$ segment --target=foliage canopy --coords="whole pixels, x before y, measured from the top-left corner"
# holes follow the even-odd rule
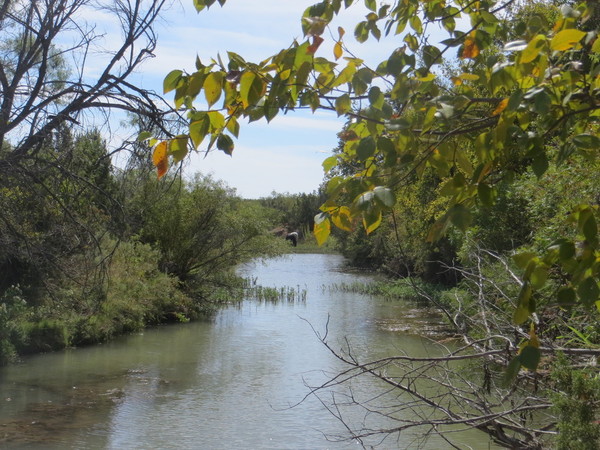
[[[305,39],[255,64],[230,51],[226,62],[220,57],[206,64],[197,59],[195,73],[172,70],[164,80],[164,93],[174,91],[175,106],[188,114],[189,132],[166,141],[151,140],[159,178],[166,173],[170,160],[177,164],[191,149],[220,150],[231,155],[241,119],[271,121],[276,115],[300,108],[333,110],[350,121],[339,135],[344,149],[323,162],[324,171],[331,174],[326,189],[328,197],[315,221],[314,234],[320,243],[328,239],[332,225],[350,231],[360,222],[368,234],[380,227],[384,213],[396,205],[395,189],[432,168],[444,182],[440,192],[448,204],[428,232],[427,240],[434,241],[445,235],[451,225],[465,231],[472,225],[474,207],[493,205],[503,181],[529,169],[541,179],[552,162],[568,166],[574,156],[595,160],[600,143],[597,120],[600,114],[600,41],[597,37],[598,13],[591,2],[553,4],[487,0],[483,1],[403,0],[390,3],[373,0],[324,0],[306,9],[301,20]],[[577,230],[573,238],[561,237],[542,251],[521,253],[513,258],[522,271],[521,287],[513,317],[515,324],[525,324],[536,312],[535,295],[551,279],[558,281],[554,304],[567,309],[576,304],[599,308],[600,257],[597,222],[598,204],[580,204],[563,219]],[[330,30],[336,17],[346,9],[366,6],[366,14],[353,31],[358,43],[394,35],[401,45],[375,67],[369,67],[345,47],[345,29]],[[535,369],[540,356],[533,327],[529,343],[522,349],[520,364]],[[318,49],[325,39],[333,39],[333,55],[321,55]],[[438,44],[429,40],[433,27],[447,34]],[[215,0],[193,0],[198,12],[214,4]],[[341,166],[355,170],[335,171]]]

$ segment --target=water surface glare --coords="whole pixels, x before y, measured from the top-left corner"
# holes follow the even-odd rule
[[[375,358],[401,351],[414,355],[438,354],[438,349],[430,340],[416,336],[414,328],[427,328],[427,319],[411,313],[406,304],[328,289],[333,284],[370,281],[369,276],[341,272],[343,259],[336,255],[315,255],[297,254],[244,266],[239,271],[266,287],[292,287],[307,291],[306,301],[269,303],[249,300],[222,310],[210,321],[158,327],[102,345],[31,357],[22,363],[0,369],[0,448],[89,449],[316,449],[361,448],[355,441],[333,442],[327,439],[344,434],[344,426],[312,395],[296,406],[309,392],[307,385],[318,384],[345,367],[320,343],[313,330],[323,334],[328,323],[329,341],[342,347],[347,337],[358,355]],[[488,438],[477,432],[465,432],[453,438],[476,449],[488,448]],[[417,448],[414,436],[408,435],[383,441],[379,449]],[[381,387],[373,379],[355,380],[356,393],[369,392]],[[431,438],[423,447],[434,449],[447,448],[447,443]],[[362,411],[353,417],[350,410],[350,422],[363,420]]]

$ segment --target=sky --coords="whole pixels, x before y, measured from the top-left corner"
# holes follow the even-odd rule
[[[300,18],[305,9],[317,0],[228,0],[223,9],[217,4],[196,14],[192,0],[181,0],[181,4],[175,4],[157,26],[158,44],[154,58],[146,61],[134,78],[143,87],[162,93],[162,80],[172,69],[182,69],[193,73],[196,54],[205,63],[218,54],[225,55],[228,50],[242,55],[247,61],[260,61],[287,47],[296,39],[303,41]],[[337,134],[346,120],[331,112],[317,111],[314,115],[309,111],[295,111],[278,117],[268,124],[263,120],[249,124],[242,124],[239,139],[235,140],[235,149],[231,157],[219,151],[192,155],[186,163],[185,173],[191,176],[195,172],[210,174],[236,189],[237,194],[245,198],[268,197],[272,192],[285,193],[309,193],[317,190],[323,179],[322,163],[338,144]],[[365,10],[361,7],[347,10],[331,26],[337,36],[337,26],[346,28],[345,43],[356,50],[358,56],[375,63],[385,59],[393,49],[401,44],[401,39],[379,45],[372,41],[360,45],[353,40],[353,25],[364,17]],[[333,40],[325,32],[326,41],[316,54],[333,60]],[[172,100],[172,92],[165,97]]]

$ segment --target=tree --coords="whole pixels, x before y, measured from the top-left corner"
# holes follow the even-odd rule
[[[19,282],[34,287],[47,283],[46,277],[51,266],[68,274],[61,258],[89,245],[99,246],[97,225],[118,210],[110,180],[111,156],[102,138],[110,133],[111,115],[117,112],[131,113],[147,126],[169,134],[168,116],[171,111],[157,94],[133,85],[130,76],[153,53],[156,43],[153,25],[166,4],[165,0],[94,1],[88,0],[35,0],[31,1],[5,0],[0,8],[0,185],[4,207],[0,214],[3,254],[2,265],[6,270],[0,281],[0,289]],[[122,35],[108,51],[101,31],[84,19],[91,12],[102,12],[110,17],[115,34]],[[105,65],[96,66],[98,60]]]
[[[0,40],[0,144],[4,150],[10,142],[10,151],[3,152],[0,162],[0,173],[7,173],[35,154],[60,126],[69,123],[80,124],[101,115],[105,124],[110,111],[125,111],[148,118],[152,124],[168,134],[164,121],[166,106],[156,94],[136,86],[129,81],[131,75],[152,53],[157,42],[152,26],[166,4],[165,0],[100,1],[80,0],[35,0],[26,2],[6,0],[0,9],[0,29],[2,33]],[[115,28],[120,27],[121,43],[111,50],[102,49],[105,65],[98,71],[88,66],[91,54],[101,48],[103,35],[82,18],[87,10],[108,13]]]
[[[439,180],[438,195],[445,200],[446,209],[435,216],[426,239],[435,243],[453,228],[467,232],[479,216],[478,227],[496,226],[479,213],[505,198],[498,192],[517,176],[528,173],[543,181],[549,167],[575,167],[583,159],[595,164],[600,143],[598,131],[600,75],[600,41],[597,37],[599,13],[593,2],[540,2],[409,0],[387,3],[374,0],[324,0],[306,9],[302,19],[304,39],[255,64],[230,51],[226,62],[219,58],[206,64],[198,60],[193,74],[174,69],[164,80],[164,93],[174,91],[175,106],[187,114],[190,129],[172,139],[162,135],[150,141],[159,178],[167,172],[170,162],[182,160],[190,149],[218,150],[231,154],[241,119],[269,121],[279,114],[299,108],[326,109],[347,117],[349,123],[339,135],[344,150],[323,162],[324,171],[331,174],[326,189],[328,197],[316,219],[314,232],[319,242],[326,241],[332,225],[351,232],[360,221],[367,234],[375,232],[385,220],[384,215],[395,207],[397,190],[433,171]],[[589,198],[554,220],[573,230],[544,245],[518,252],[511,261],[497,254],[472,252],[473,269],[457,268],[477,289],[475,315],[497,312],[499,320],[485,327],[478,358],[506,367],[507,376],[536,383],[535,372],[545,349],[542,341],[539,300],[572,323],[576,311],[597,321],[599,302],[600,258],[597,199]],[[368,13],[353,29],[358,42],[394,36],[403,43],[377,66],[369,67],[346,46],[344,28],[333,29],[337,14],[363,3]],[[479,415],[484,429],[503,445],[539,446],[552,428],[530,428],[514,420],[502,421],[511,413],[519,414],[518,407],[495,415]],[[507,273],[513,288],[499,292],[498,304],[478,295],[499,287],[483,274],[484,262],[490,259]],[[472,417],[450,414],[445,422],[427,422],[434,429],[445,423],[464,423],[478,427]],[[319,53],[319,47],[329,35],[333,41],[333,59]],[[366,363],[344,359],[362,373],[379,376]],[[514,338],[492,345],[496,330],[514,333]],[[193,0],[198,12],[214,4],[216,0]],[[419,401],[442,410],[446,406],[414,394]],[[434,27],[447,35],[433,43],[429,32]],[[494,404],[492,400],[481,403],[483,410]],[[503,399],[507,392],[500,389],[497,394]],[[508,345],[506,353],[496,345]]]
[[[160,269],[184,282],[208,285],[220,281],[219,277],[230,272],[237,264],[251,259],[275,255],[274,241],[267,233],[273,225],[263,218],[261,209],[256,205],[252,208],[247,207],[243,201],[235,195],[232,189],[207,177],[197,176],[188,183],[179,177],[170,180],[170,184],[158,183],[156,179],[147,179],[141,187],[129,190],[136,194],[124,202],[128,216],[138,217],[137,222],[142,226],[136,231],[142,242],[151,244],[161,251]]]

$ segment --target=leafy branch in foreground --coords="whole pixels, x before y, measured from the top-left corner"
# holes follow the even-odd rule
[[[600,114],[600,41],[598,35],[598,12],[591,1],[562,5],[554,16],[533,9],[517,17],[514,1],[400,1],[389,4],[372,0],[324,0],[306,9],[302,18],[303,40],[255,64],[230,51],[225,62],[220,56],[206,65],[197,58],[195,73],[174,70],[164,79],[164,92],[174,92],[175,107],[188,116],[189,132],[163,141],[146,134],[139,136],[154,147],[154,163],[161,178],[170,166],[186,157],[190,149],[205,151],[216,149],[232,155],[241,121],[272,120],[276,115],[300,108],[330,110],[350,120],[339,136],[343,144],[342,152],[324,160],[323,166],[329,177],[326,189],[328,199],[315,219],[314,233],[319,243],[326,241],[333,226],[350,231],[360,222],[369,235],[381,225],[384,213],[395,205],[395,189],[431,167],[442,181],[441,195],[447,199],[447,207],[430,229],[428,240],[435,241],[446,234],[451,225],[465,231],[471,226],[474,207],[493,205],[502,181],[528,169],[541,179],[552,161],[568,166],[574,154],[595,162],[600,144],[598,121]],[[548,285],[556,286],[555,304],[566,309],[578,304],[588,308],[599,307],[600,254],[597,225],[598,205],[580,204],[567,219],[576,226],[577,236],[560,239],[542,252],[516,254],[515,261],[522,270],[522,289],[518,295],[513,320],[518,326],[536,318],[536,293]],[[339,13],[362,4],[368,9],[364,19],[355,25],[354,38],[359,42],[393,36],[403,44],[373,68],[349,51],[343,28],[330,29]],[[530,356],[526,365],[535,370],[540,357],[534,325],[523,351]],[[332,59],[319,55],[319,47],[329,35],[334,42]],[[193,0],[198,11],[215,4],[214,0]],[[434,27],[447,35],[434,44],[430,32]],[[441,75],[448,60],[457,62],[449,76]],[[354,167],[340,176],[335,168]]]
[[[451,224],[465,231],[472,223],[472,207],[493,204],[500,181],[528,168],[542,178],[552,158],[565,165],[574,153],[595,160],[600,141],[597,132],[600,84],[600,42],[597,38],[597,13],[590,2],[562,6],[556,20],[535,12],[514,20],[514,2],[489,1],[483,2],[404,1],[385,4],[371,0],[363,2],[368,11],[353,33],[358,42],[395,35],[403,44],[375,67],[369,67],[347,49],[342,28],[328,34],[335,37],[333,59],[318,55],[318,50],[334,20],[342,9],[358,6],[358,1],[325,0],[306,9],[301,21],[305,39],[255,64],[230,51],[226,63],[220,57],[205,65],[197,58],[195,73],[174,70],[165,77],[164,92],[174,91],[175,106],[188,115],[189,132],[168,140],[151,139],[159,178],[166,173],[170,161],[177,164],[191,149],[209,151],[215,147],[231,155],[241,119],[270,121],[278,114],[301,108],[332,110],[351,119],[340,135],[344,150],[323,162],[325,172],[333,174],[336,167],[350,164],[357,169],[346,175],[331,175],[327,184],[328,198],[315,220],[314,234],[320,243],[328,238],[332,225],[350,231],[360,221],[369,234],[380,226],[384,212],[395,204],[394,188],[431,166],[444,181],[443,191],[448,207],[432,226],[428,238],[432,242],[444,235]],[[599,254],[596,205],[580,205],[568,219],[577,225],[578,238],[558,241],[543,254],[521,254],[515,259],[523,270],[523,285],[513,319],[522,324],[536,311],[534,297],[549,277],[563,280],[555,298],[561,307],[578,302],[591,307],[598,301]],[[439,74],[443,63],[455,56],[459,68],[448,78]],[[430,29],[435,26],[447,34],[437,45],[430,44]],[[216,2],[194,0],[198,12]]]

